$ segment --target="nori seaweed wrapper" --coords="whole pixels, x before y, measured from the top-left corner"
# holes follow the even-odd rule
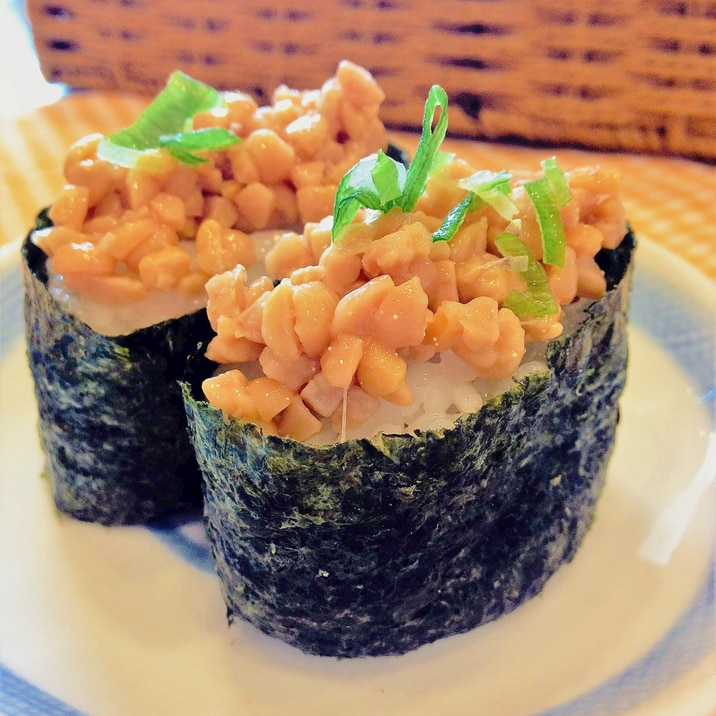
[[[97,333],[52,296],[47,287],[46,255],[27,237],[22,246],[27,351],[39,410],[39,429],[56,505],[60,511],[78,519],[108,525],[145,523],[173,513],[201,508],[201,477],[186,429],[186,419],[178,381],[185,377],[187,356],[212,335],[205,309],[122,336],[110,337]],[[50,224],[45,212],[37,218],[37,229]]]
[[[617,250],[599,256],[608,278],[608,293],[590,305],[576,330],[549,343],[546,371],[520,380],[508,392],[486,403],[479,412],[462,416],[453,429],[409,435],[389,435],[319,447],[264,434],[253,425],[224,418],[221,412],[183,388],[190,429],[205,480],[205,519],[230,621],[241,617],[262,630],[308,653],[346,657],[399,654],[443,637],[464,632],[507,613],[540,592],[551,575],[573,556],[591,524],[614,442],[627,362],[627,310],[633,237],[630,232]]]

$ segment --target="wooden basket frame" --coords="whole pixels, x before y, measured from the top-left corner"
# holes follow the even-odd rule
[[[44,76],[77,88],[104,88],[155,93],[173,70],[180,69],[221,89],[244,89],[264,101],[281,82],[302,89],[319,86],[345,58],[369,68],[387,93],[382,115],[386,125],[403,128],[419,126],[428,86],[437,82],[447,89],[451,102],[451,133],[465,136],[670,154],[716,159],[716,2],[705,0],[474,0],[446,0],[427,4],[418,0],[227,1],[215,0],[27,0],[27,8]]]

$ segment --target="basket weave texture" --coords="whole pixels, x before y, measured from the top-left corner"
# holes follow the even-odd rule
[[[428,88],[437,82],[447,90],[451,101],[451,133],[482,138],[516,138],[533,142],[716,158],[716,1],[696,0],[448,0],[430,3],[417,0],[203,0],[26,0],[41,67],[47,79],[78,88],[105,88],[156,93],[176,68],[221,89],[243,89],[266,101],[281,82],[299,89],[319,87],[344,58],[370,69],[387,94],[381,117],[389,127],[419,127]]]

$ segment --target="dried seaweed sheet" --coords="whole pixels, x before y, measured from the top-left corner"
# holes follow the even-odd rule
[[[629,234],[619,249],[600,256],[608,276],[609,290],[605,297],[590,304],[586,317],[575,331],[552,342],[548,349],[548,371],[519,381],[507,393],[486,403],[480,411],[460,418],[454,429],[346,442],[322,448],[263,434],[254,425],[223,418],[222,413],[183,388],[190,429],[205,480],[205,518],[230,622],[241,617],[265,632],[310,653],[345,657],[398,654],[443,637],[464,632],[507,613],[542,590],[547,580],[562,564],[571,560],[591,523],[615,437],[627,361],[626,315],[633,236]]]
[[[201,478],[186,430],[186,419],[178,381],[185,376],[186,357],[212,333],[204,310],[123,336],[107,337],[94,331],[52,296],[47,288],[46,255],[27,238],[22,247],[27,351],[39,409],[39,429],[57,509],[78,519],[110,525],[144,523],[172,513],[201,507]],[[45,213],[38,216],[38,228],[48,224]]]

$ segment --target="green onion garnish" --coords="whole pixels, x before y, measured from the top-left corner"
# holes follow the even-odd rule
[[[511,176],[507,171],[495,172],[483,170],[459,181],[460,186],[473,192],[480,199],[475,208],[485,205],[491,205],[499,215],[510,222],[519,211],[510,197],[511,193]]]
[[[544,173],[557,202],[561,206],[566,206],[572,198],[567,179],[564,173],[558,168],[556,158],[553,156],[542,161],[541,166],[543,167]]]
[[[451,240],[461,225],[466,215],[471,208],[476,196],[471,191],[450,211],[441,225],[433,234],[433,242]]]
[[[344,175],[338,187],[334,203],[333,240],[350,224],[361,206],[385,212],[396,206],[405,211],[411,211],[424,191],[429,176],[437,164],[444,164],[445,157],[438,151],[447,131],[447,95],[441,87],[436,85],[431,88],[426,103],[421,136],[415,156],[408,170],[401,164],[389,157],[382,151],[361,160]],[[441,113],[434,130],[432,125],[437,108]]]
[[[433,241],[450,240],[456,233],[469,210],[477,210],[483,206],[488,205],[492,206],[498,214],[510,222],[518,212],[518,208],[511,199],[511,175],[507,172],[492,172],[488,170],[481,170],[458,182],[460,187],[468,190],[468,194],[451,210],[438,230],[433,233]]]
[[[146,151],[165,148],[180,161],[189,164],[196,164],[206,161],[195,152],[223,149],[239,141],[238,137],[223,128],[191,131],[191,121],[197,113],[220,107],[223,101],[221,94],[215,89],[180,72],[174,72],[170,77],[166,86],[130,126],[103,139],[98,148],[98,157],[125,167],[133,167]]]
[[[401,195],[403,191],[406,177],[405,167],[401,164],[393,160],[382,151],[379,151],[374,165],[371,170],[371,179],[383,203],[388,204],[398,199]]]
[[[386,212],[396,204],[405,184],[406,170],[404,166],[390,158],[381,150],[376,154],[363,158],[345,174],[338,186],[334,206],[334,218],[332,234],[334,240],[346,226],[350,224],[360,206]]]
[[[505,232],[498,237],[495,242],[497,248],[504,257],[527,257],[527,267],[523,274],[527,284],[527,291],[523,293],[512,290],[506,298],[503,305],[511,310],[521,319],[539,318],[557,313],[559,308],[550,288],[544,268],[532,255],[522,241],[513,234]]]
[[[405,187],[400,205],[404,211],[411,211],[424,191],[429,176],[434,167],[436,158],[447,131],[448,123],[448,99],[447,94],[443,88],[437,85],[433,85],[430,90],[426,101],[421,135],[415,156],[408,170]],[[432,127],[437,108],[441,111],[433,132]]]
[[[217,127],[212,127],[186,132],[181,132],[171,135],[164,135],[159,138],[159,146],[167,149],[178,159],[188,165],[194,165],[204,162],[205,158],[195,155],[196,151],[217,151],[228,148],[239,141],[238,137],[225,129]]]
[[[524,187],[530,198],[535,210],[542,237],[543,257],[544,263],[561,267],[564,265],[566,240],[559,207],[566,205],[571,198],[565,175],[557,168],[556,159],[552,158],[541,162],[546,174],[539,179],[525,183]]]

